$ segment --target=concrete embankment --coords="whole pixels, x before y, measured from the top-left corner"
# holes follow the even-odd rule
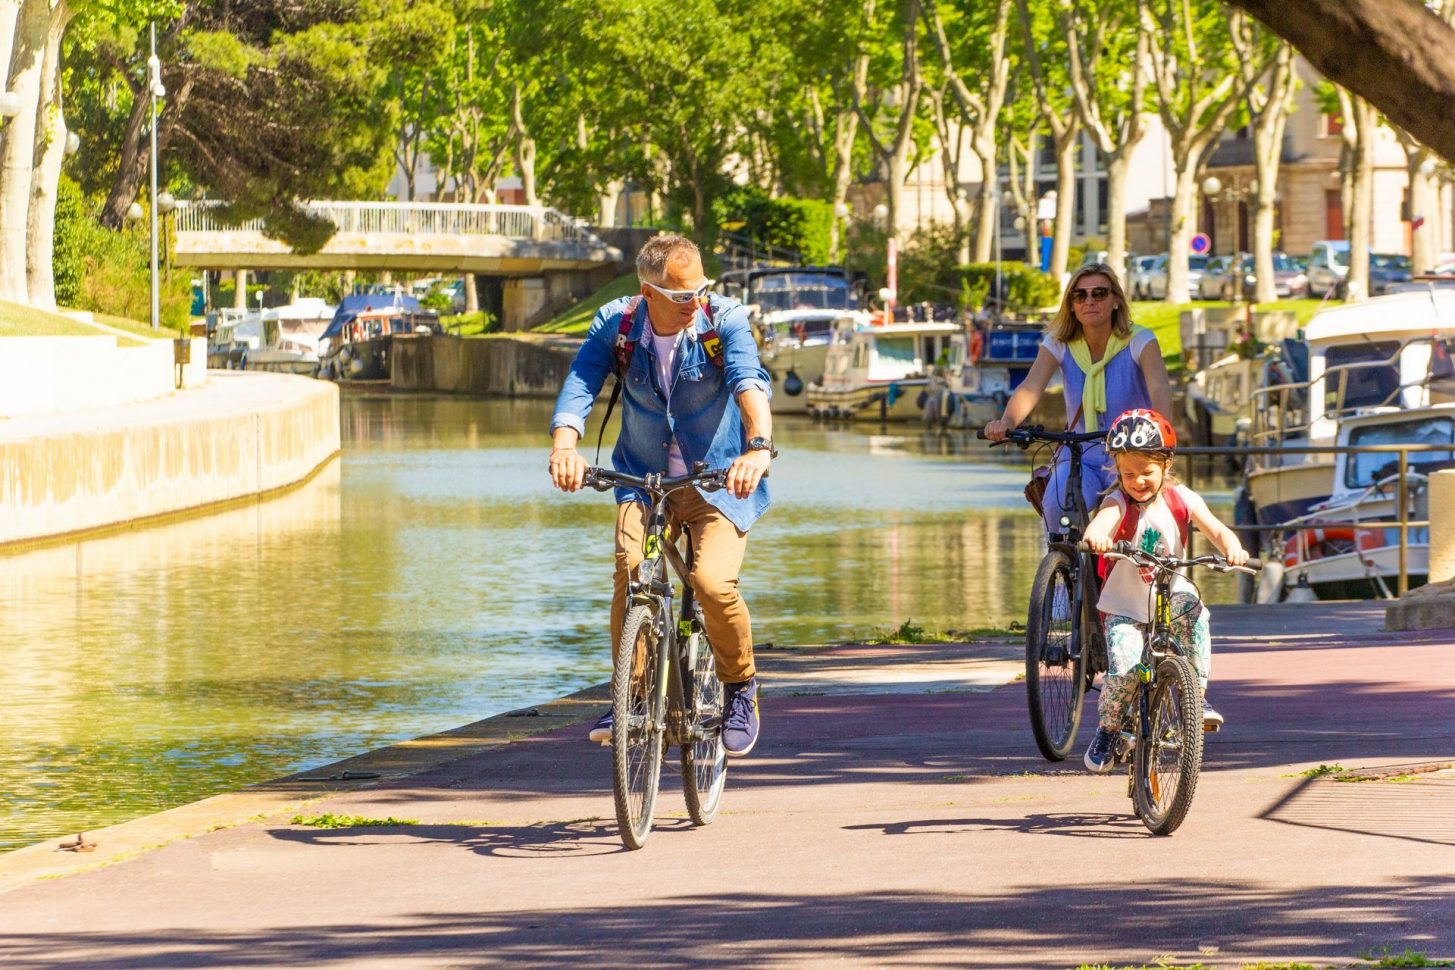
[[[390,388],[394,390],[454,393],[477,396],[554,397],[559,391],[575,354],[577,342],[555,337],[525,334],[485,338],[462,338],[444,335],[403,335],[393,339]]]
[[[48,538],[201,508],[269,492],[302,481],[340,450],[338,387],[325,382],[286,375],[250,372],[210,372],[205,384],[151,400],[116,406],[0,421],[0,545]]]

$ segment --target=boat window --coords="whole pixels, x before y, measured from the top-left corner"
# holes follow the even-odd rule
[[[876,342],[876,347],[879,359],[909,364],[913,364],[917,359],[915,344],[913,337],[881,337]]]
[[[856,309],[857,302],[847,280],[842,275],[823,273],[783,273],[764,276],[751,281],[748,302],[756,304],[764,311],[803,309]]]
[[[1400,345],[1392,340],[1335,346],[1325,351],[1325,409],[1330,413],[1360,407],[1386,405],[1392,403],[1400,384],[1398,360],[1394,358]],[[1342,401],[1338,398],[1341,381],[1345,385]],[[1346,366],[1350,369],[1330,373],[1334,368]]]
[[[856,369],[861,369],[867,367],[867,344],[861,342],[854,346],[853,367]]]
[[[1413,444],[1428,445],[1455,445],[1455,422],[1448,417],[1434,417],[1416,421],[1377,425],[1351,431],[1348,442],[1352,446]],[[1350,453],[1346,465],[1345,486],[1352,488],[1366,487],[1397,473],[1399,457],[1394,453]],[[1409,469],[1428,472],[1455,464],[1455,449],[1409,453]]]

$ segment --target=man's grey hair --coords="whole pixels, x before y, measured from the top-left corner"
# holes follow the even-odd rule
[[[636,258],[636,267],[639,280],[660,284],[665,280],[667,264],[674,259],[685,257],[694,257],[700,259],[700,250],[691,240],[676,234],[664,233],[651,238],[643,245]]]

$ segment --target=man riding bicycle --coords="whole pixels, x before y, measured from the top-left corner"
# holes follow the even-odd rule
[[[575,449],[590,411],[609,374],[615,374],[622,390],[621,430],[611,458],[614,469],[629,474],[685,475],[699,461],[711,468],[728,467],[725,490],[707,493],[691,488],[678,491],[667,501],[670,519],[691,538],[693,557],[690,579],[726,693],[722,740],[729,755],[747,755],[756,744],[760,723],[750,615],[737,587],[749,529],[769,504],[765,475],[773,455],[768,375],[762,366],[744,307],[710,291],[697,245],[682,236],[665,234],[650,239],[636,257],[641,296],[615,300],[599,309],[560,392],[551,422],[553,445],[548,465],[554,486],[570,493],[580,489],[589,463]],[[645,507],[636,491],[619,487],[615,545],[616,570],[611,617],[612,644],[618,644],[626,611],[628,577],[644,558]],[[604,745],[610,743],[612,719],[609,711],[594,725],[589,738]]]

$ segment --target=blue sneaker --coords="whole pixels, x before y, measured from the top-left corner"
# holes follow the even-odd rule
[[[613,726],[613,711],[609,708],[596,722],[589,733],[588,737],[591,742],[600,744],[604,746],[610,746]]]
[[[724,715],[722,737],[726,754],[733,756],[743,756],[750,753],[758,740],[760,724],[758,700],[758,685],[755,678],[739,684],[724,684]]]
[[[1084,757],[1085,767],[1091,772],[1100,774],[1109,772],[1112,768],[1114,745],[1117,733],[1099,727]]]

